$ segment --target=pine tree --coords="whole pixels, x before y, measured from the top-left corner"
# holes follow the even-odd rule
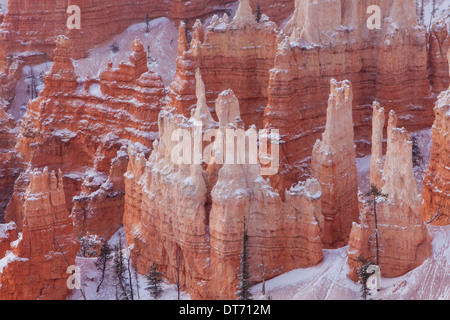
[[[412,144],[412,157],[413,167],[420,167],[421,163],[423,162],[423,158],[419,147],[418,145],[416,136],[412,136],[411,138]]]
[[[154,262],[149,272],[146,277],[147,281],[147,285],[145,289],[145,290],[149,291],[150,295],[155,299],[159,298],[162,293],[162,288],[161,283],[163,282],[163,278],[164,274],[158,270],[158,265]]]
[[[121,240],[120,239],[118,245],[115,246],[114,251],[114,276],[115,284],[118,289],[117,297],[122,300],[129,300],[129,295],[127,283],[126,268],[123,253]]]
[[[250,279],[249,264],[248,240],[246,226],[244,218],[244,225],[242,249],[240,260],[240,269],[238,290],[236,294],[239,300],[252,300],[252,295],[250,291],[251,285]]]
[[[386,198],[389,196],[385,194],[384,194],[380,191],[378,189],[375,185],[372,184],[369,191],[367,192],[366,196],[368,196],[372,197],[373,209],[374,220],[375,226],[374,230],[376,241],[376,265],[379,266],[379,249],[380,251],[379,244],[378,222],[377,220],[377,199],[381,197]]]
[[[133,268],[134,274],[136,285],[136,289],[138,300],[140,299],[140,294],[139,292],[140,288],[138,274],[137,269],[136,262],[133,263]]]
[[[257,4],[256,11],[256,19],[257,23],[259,23],[261,19],[261,9],[259,4]]]
[[[362,264],[357,270],[356,272],[359,276],[360,280],[359,282],[362,286],[360,292],[361,290],[362,299],[365,300],[371,295],[370,292],[369,288],[367,286],[367,282],[370,277],[374,273],[369,273],[368,270],[369,266],[373,265],[373,263],[366,260],[361,256],[357,258]]]
[[[181,249],[179,248],[177,248],[176,255],[176,260],[177,266],[176,264],[177,276],[176,286],[177,288],[177,300],[180,300],[181,285],[180,276],[181,262],[182,258]]]
[[[101,273],[101,279],[99,284],[97,288],[97,292],[99,292],[100,287],[102,284],[104,280],[106,271],[107,271],[109,267],[108,264],[109,262],[112,258],[112,252],[111,248],[105,240],[100,250],[100,253],[95,262],[95,266]]]
[[[149,24],[150,20],[148,12],[145,19],[146,25],[146,33],[149,33]]]
[[[128,277],[129,281],[129,291],[131,300],[134,300],[134,293],[132,280],[131,267],[131,257],[129,256],[128,255],[127,262]]]

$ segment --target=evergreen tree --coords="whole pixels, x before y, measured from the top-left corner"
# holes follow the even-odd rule
[[[161,283],[163,282],[163,278],[164,274],[158,270],[158,265],[154,262],[149,272],[146,277],[147,281],[147,285],[145,289],[145,290],[149,291],[150,295],[155,299],[159,298],[163,290],[162,289]]]
[[[252,300],[252,295],[250,291],[251,285],[250,279],[249,264],[248,240],[246,226],[244,218],[244,226],[243,237],[242,250],[240,260],[240,269],[238,290],[236,294],[239,300]]]
[[[121,240],[120,239],[118,245],[115,246],[114,251],[114,278],[116,287],[118,291],[117,295],[118,299],[123,300],[129,300],[129,295],[127,283],[128,282],[126,273],[127,269],[125,263],[123,253]]]
[[[129,281],[129,291],[131,300],[134,300],[134,293],[132,280],[131,267],[131,257],[129,256],[128,255],[127,262],[128,277]]]
[[[366,260],[361,256],[357,258],[362,264],[357,270],[356,272],[359,276],[360,280],[359,282],[362,286],[360,292],[361,290],[362,299],[365,300],[370,296],[370,291],[368,287],[367,286],[367,282],[370,277],[374,273],[369,273],[368,270],[369,266],[373,265],[374,264]]]
[[[177,288],[177,300],[178,300],[182,299],[180,297],[181,287],[180,276],[181,262],[182,258],[181,249],[179,248],[177,248],[176,255],[176,260],[177,266],[176,264],[177,276],[176,286]]]
[[[411,137],[412,145],[412,157],[413,167],[420,167],[421,163],[423,162],[423,158],[419,147],[417,142],[417,138],[414,136]]]
[[[146,25],[146,33],[149,33],[149,24],[150,20],[148,12],[145,19]]]
[[[256,21],[259,23],[261,19],[261,9],[259,4],[257,4],[256,11]]]
[[[100,287],[102,284],[104,280],[106,271],[107,271],[109,267],[108,264],[109,262],[112,258],[112,250],[111,248],[105,240],[100,250],[100,253],[95,262],[95,266],[101,273],[101,280],[97,288],[97,292],[99,292]]]
[[[379,266],[379,249],[380,251],[379,244],[378,222],[377,220],[377,199],[381,197],[385,198],[389,195],[384,194],[380,191],[378,189],[375,185],[372,184],[369,191],[366,194],[366,196],[372,197],[373,207],[373,212],[375,225],[374,234],[375,232],[376,246],[376,265]]]

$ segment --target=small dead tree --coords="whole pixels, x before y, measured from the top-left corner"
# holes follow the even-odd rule
[[[117,292],[116,295],[117,298],[123,300],[129,300],[129,294],[128,289],[126,285],[127,281],[126,270],[125,262],[123,253],[121,240],[120,239],[118,245],[115,246],[114,251],[114,278]]]
[[[100,253],[95,262],[95,266],[101,273],[101,279],[96,291],[98,293],[101,286],[104,280],[106,272],[109,266],[108,265],[112,258],[112,252],[111,248],[105,240],[100,250]]]
[[[180,276],[181,261],[182,259],[181,249],[178,247],[176,251],[176,265],[177,279],[176,283],[177,291],[177,300],[180,300],[181,285]]]
[[[262,276],[262,295],[265,295],[266,291],[265,288],[266,272],[264,263],[263,256],[261,256],[262,262],[261,260]]]
[[[145,290],[150,291],[149,292],[154,299],[155,299],[159,298],[162,293],[162,289],[161,284],[163,281],[163,273],[159,271],[158,266],[155,261],[146,277],[147,279],[147,285],[145,289]]]

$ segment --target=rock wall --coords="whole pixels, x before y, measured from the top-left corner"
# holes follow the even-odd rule
[[[13,151],[18,132],[16,128],[16,124],[12,116],[5,112],[4,108],[0,105],[0,180],[0,223],[2,223],[5,210],[8,202],[12,195],[12,186],[18,175],[18,170],[19,164],[17,160],[16,153]]]
[[[236,0],[193,0],[188,2],[181,0],[168,1],[158,0],[147,1],[141,0],[135,1],[123,0],[107,1],[103,0],[97,1],[83,0],[76,3],[81,9],[81,29],[68,30],[67,21],[71,14],[67,13],[68,6],[75,4],[68,0],[55,2],[49,1],[19,0],[9,0],[7,12],[0,27],[2,32],[0,59],[4,61],[8,53],[17,52],[33,52],[25,59],[43,59],[52,58],[55,38],[60,35],[66,35],[72,40],[74,52],[73,58],[77,59],[85,55],[87,50],[121,32],[134,23],[145,22],[147,13],[150,19],[152,19],[165,16],[176,21],[186,20],[193,21],[198,18],[204,18],[215,13],[222,13],[228,10],[226,4],[230,4]],[[260,6],[260,11],[269,15],[277,22],[287,18],[292,11],[294,4],[294,0],[287,0],[279,1],[275,4],[270,1],[264,0],[258,2]],[[252,0],[253,10],[256,10],[256,0]]]
[[[321,189],[317,181],[311,180],[299,184],[286,193],[286,201],[282,202],[280,197],[261,176],[261,166],[247,164],[237,165],[208,162],[202,164],[177,164],[171,156],[178,142],[171,140],[173,132],[182,128],[191,134],[198,130],[206,134],[210,129],[243,128],[243,123],[239,116],[238,100],[230,89],[221,93],[216,102],[216,113],[219,117],[219,123],[213,121],[206,104],[204,87],[197,71],[198,103],[191,120],[177,113],[175,109],[160,112],[159,121],[159,140],[155,141],[153,150],[148,160],[135,146],[130,146],[128,152],[130,159],[125,177],[126,194],[125,199],[124,225],[128,244],[132,246],[132,255],[137,262],[138,272],[145,274],[154,261],[158,263],[170,281],[175,282],[179,265],[182,286],[193,298],[212,299],[234,299],[237,290],[239,261],[244,217],[248,223],[248,228],[252,282],[262,281],[262,270],[259,266],[263,259],[268,279],[292,269],[316,265],[322,258],[320,201]],[[200,127],[198,119],[203,119]]]
[[[188,117],[196,102],[195,89],[195,70],[200,67],[206,86],[206,95],[209,108],[213,110],[215,97],[221,92],[228,89],[232,89],[240,101],[242,120],[248,124],[256,124],[258,128],[262,127],[264,109],[267,103],[269,78],[269,71],[273,66],[276,50],[277,26],[264,17],[257,23],[247,1],[241,1],[235,17],[231,20],[226,14],[222,17],[214,16],[211,21],[205,35],[200,21],[195,22],[193,35],[189,49],[185,35],[185,24],[180,25],[179,49],[178,53],[176,74],[169,93],[172,105],[177,108],[178,112]],[[217,116],[213,114],[217,121]]]
[[[110,63],[99,79],[89,79],[83,82],[79,80],[74,72],[70,56],[70,42],[66,37],[59,37],[55,51],[55,62],[51,70],[44,76],[45,88],[39,97],[30,102],[19,133],[16,150],[30,169],[47,166],[52,170],[58,168],[63,169],[66,201],[69,211],[74,207],[78,232],[86,232],[85,226],[93,229],[100,236],[109,237],[120,227],[123,213],[124,195],[123,174],[127,166],[127,156],[121,148],[127,145],[129,141],[141,144],[148,154],[156,136],[158,114],[164,104],[165,90],[160,76],[147,70],[146,55],[141,42],[134,40],[129,63],[122,62],[117,68]],[[25,185],[18,180],[13,197],[9,205],[8,221],[14,221],[20,226],[20,218],[15,217],[22,201]],[[92,222],[86,221],[87,217],[92,218]],[[105,224],[102,219],[112,224]]]
[[[442,68],[447,71],[449,67],[438,58],[441,46],[445,47],[444,32],[439,33],[438,40],[429,40],[435,43],[428,52],[427,32],[424,26],[417,26],[414,1],[408,0],[409,5],[398,1],[348,1],[344,0],[320,1],[298,0],[296,4],[296,12],[283,30],[289,36],[279,41],[274,66],[270,71],[270,80],[268,90],[268,104],[265,111],[264,124],[266,128],[279,128],[284,142],[280,172],[280,177],[272,180],[272,185],[279,190],[288,188],[297,181],[310,176],[310,156],[315,140],[319,138],[325,126],[326,106],[330,78],[340,80],[347,79],[352,83],[354,91],[354,105],[355,141],[357,145],[357,156],[364,156],[370,152],[372,102],[377,101],[382,105],[387,105],[399,115],[400,125],[413,131],[430,126],[433,120],[432,106],[437,90],[430,86],[429,57],[434,57],[431,62],[435,69]],[[381,29],[368,30],[366,20],[370,17],[365,12],[369,4],[378,4],[381,8],[382,18]],[[433,81],[440,88],[443,77],[437,76]]]
[[[422,216],[424,220],[435,225],[448,225],[450,222],[450,133],[450,87],[449,90],[442,92],[434,109],[436,116],[432,131],[432,138],[433,144],[431,148],[431,161],[423,182],[424,186],[423,193],[423,211]],[[448,52],[448,58],[450,62],[450,49]]]
[[[45,300],[64,299],[69,292],[66,283],[68,276],[66,272],[68,265],[74,265],[77,251],[79,246],[73,233],[73,223],[66,205],[61,171],[49,173],[46,167],[42,172],[36,171],[30,172],[30,183],[25,194],[23,208],[24,215],[22,231],[14,241],[10,243],[6,251],[1,252],[0,289],[0,299],[5,300]],[[6,226],[14,226],[13,222]]]
[[[388,144],[383,177],[385,184],[381,191],[385,196],[377,197],[376,209],[373,206],[363,212],[360,224],[354,224],[350,235],[348,257],[350,269],[350,276],[354,281],[358,280],[357,269],[361,264],[359,257],[376,264],[376,238],[375,234],[378,230],[379,244],[379,264],[382,276],[389,278],[400,276],[421,265],[431,254],[431,240],[424,222],[421,218],[421,198],[418,192],[412,168],[412,145],[408,132],[403,128],[396,128],[397,120],[395,113],[391,110],[388,131]],[[375,218],[373,214],[376,210],[377,215],[377,231],[375,231]]]
[[[372,127],[372,138],[370,170],[370,186],[375,186],[379,191],[384,186],[383,175],[384,164],[383,153],[383,135],[385,123],[385,110],[381,107],[379,103],[374,102],[373,106]]]
[[[338,82],[332,78],[330,96],[328,102],[326,129],[322,136],[322,140],[318,140],[314,146],[311,160],[312,176],[320,182],[322,189],[322,214],[324,218],[324,229],[322,241],[325,248],[337,248],[347,245],[352,223],[358,221],[359,214],[358,193],[358,184],[353,126],[352,109],[353,95],[351,83],[347,81]]]

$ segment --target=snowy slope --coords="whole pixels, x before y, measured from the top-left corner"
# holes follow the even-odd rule
[[[433,11],[432,0],[426,0],[424,1],[425,5],[424,16],[426,25],[429,25],[430,21],[433,22],[437,22],[443,20],[446,22],[450,30],[450,0],[435,0],[436,6],[434,13],[433,15]]]
[[[320,299],[341,300],[360,299],[360,286],[348,278],[347,247],[335,250],[324,250],[324,260],[317,266],[305,269],[297,269],[266,282],[266,295],[275,300],[281,299],[286,300]],[[432,256],[419,267],[401,277],[390,279],[382,278],[381,292],[372,291],[371,299],[378,300],[425,300],[450,299],[450,226],[444,227],[429,227],[430,234],[433,238],[432,247]],[[261,283],[253,287],[254,298],[265,299],[261,294]]]
[[[96,258],[88,258],[76,257],[76,265],[80,267],[81,271],[81,289],[84,293],[87,300],[116,300],[115,288],[111,270],[107,273],[104,281],[97,294],[97,287],[100,281],[100,272],[96,270],[95,263]],[[151,300],[153,299],[145,289],[146,283],[145,276],[136,274],[133,269],[132,275],[135,299],[136,300]],[[165,281],[162,285],[163,292],[159,300],[177,300],[177,293],[176,286]],[[120,238],[122,241],[122,246],[125,248],[126,244],[123,227],[107,242],[112,248],[117,244]],[[80,291],[81,290],[73,290],[67,299],[70,300],[82,300],[84,299]],[[185,300],[189,300],[190,298],[188,294],[182,291],[180,299]],[[128,250],[124,249],[124,255],[128,257]],[[139,286],[139,294],[137,288],[137,283]],[[138,280],[136,281],[136,275]]]
[[[146,52],[150,49],[150,60],[148,64],[150,70],[160,74],[166,87],[170,85],[175,73],[176,65],[175,59],[177,54],[178,30],[173,21],[163,17],[152,20],[149,24],[149,33],[146,33],[146,23],[139,23],[131,26],[120,34],[88,51],[88,56],[87,58],[74,61],[74,65],[76,74],[82,77],[98,77],[101,72],[105,70],[108,60],[112,61],[114,67],[117,67],[120,61],[128,62],[132,50],[131,46],[136,37],[142,41]],[[119,51],[114,53],[111,48],[113,44],[117,45]]]
[[[0,14],[5,14],[7,12],[8,4],[8,0],[0,0]]]

